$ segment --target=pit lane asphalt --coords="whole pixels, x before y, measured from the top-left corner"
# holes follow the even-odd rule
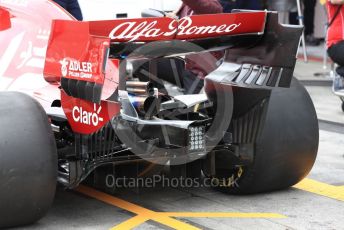
[[[247,196],[233,196],[221,193],[208,188],[192,188],[187,189],[159,188],[140,190],[116,190],[112,198],[105,195],[92,193],[97,199],[92,198],[76,191],[66,191],[58,189],[54,204],[48,215],[36,224],[21,229],[109,229],[129,220],[138,221],[138,219],[130,219],[136,216],[131,208],[137,209],[144,208],[143,212],[155,211],[149,215],[158,215],[162,212],[184,212],[195,213],[206,212],[209,216],[200,218],[182,217],[174,218],[199,229],[344,229],[344,113],[341,112],[339,99],[332,95],[328,87],[320,85],[306,86],[314,101],[320,120],[320,144],[317,162],[307,179],[295,187],[283,191]],[[139,225],[134,229],[171,229],[167,225],[148,220]],[[283,215],[285,218],[272,218],[268,215],[263,218],[245,218],[245,213],[253,213],[260,214],[269,213]],[[210,212],[232,213],[235,217],[212,218]],[[310,68],[301,63],[296,67],[296,77],[300,73],[305,74]],[[319,67],[318,63],[309,63],[313,65]],[[130,206],[135,204],[140,206]]]

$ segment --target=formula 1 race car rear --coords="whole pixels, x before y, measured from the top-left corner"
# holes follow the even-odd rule
[[[284,188],[295,184],[307,175],[315,161],[318,143],[318,131],[317,118],[310,98],[305,90],[293,77],[297,50],[302,27],[280,25],[277,21],[277,14],[264,12],[237,12],[230,14],[186,17],[178,21],[170,18],[153,18],[86,22],[54,21],[48,48],[44,73],[47,81],[61,83],[61,106],[64,112],[50,115],[53,123],[57,128],[57,137],[59,157],[59,181],[69,187],[75,187],[95,169],[104,164],[119,165],[135,163],[168,165],[180,172],[196,174],[202,171],[207,177],[234,178],[237,186],[218,186],[231,193],[252,193]],[[222,64],[205,78],[204,94],[171,96],[154,88],[154,79],[159,77],[158,67],[160,59],[178,57],[198,53],[207,56],[205,52],[225,50]],[[148,62],[147,81],[135,80],[127,69],[140,59]],[[115,66],[111,72],[109,66]],[[179,169],[186,166],[186,170]]]
[[[282,189],[296,184],[308,174],[316,159],[319,138],[317,116],[311,100],[305,89],[293,76],[299,41],[303,27],[278,24],[278,13],[263,11],[237,11],[230,14],[192,16],[177,20],[169,18],[152,18],[81,22],[64,20],[53,20],[44,67],[44,79],[60,90],[60,96],[45,110],[49,118],[56,142],[58,162],[58,181],[68,188],[75,188],[93,173],[99,175],[110,172],[115,176],[125,175],[142,177],[160,173],[161,169],[168,167],[172,174],[187,177],[202,176],[218,179],[217,189],[234,194],[248,194]],[[155,82],[160,81],[158,68],[161,60],[179,60],[189,55],[203,56],[205,63],[212,58],[209,51],[222,51],[225,55],[218,63],[218,67],[204,78],[204,87],[201,94],[183,94],[182,86],[169,84],[171,89],[181,88],[174,94],[168,88],[166,93],[157,88]],[[133,73],[139,71],[146,74],[147,80],[137,79]],[[147,63],[138,66],[142,61]]]

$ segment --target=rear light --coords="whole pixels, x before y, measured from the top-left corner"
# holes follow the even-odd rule
[[[192,152],[196,152],[201,151],[201,152],[205,151],[205,127],[203,126],[199,126],[197,127],[190,127],[189,130],[189,151]]]

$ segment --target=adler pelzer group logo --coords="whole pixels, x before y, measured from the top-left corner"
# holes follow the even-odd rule
[[[64,58],[64,59],[60,61],[61,67],[61,73],[63,77],[69,77],[85,79],[91,79],[93,75],[92,74],[92,63],[88,62],[81,62],[73,60],[69,60],[66,58]]]

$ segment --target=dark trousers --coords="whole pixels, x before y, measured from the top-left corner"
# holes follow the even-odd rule
[[[220,2],[223,8],[224,13],[229,13],[234,9],[243,9],[258,10],[262,10],[263,8],[263,1],[261,0],[220,0]]]
[[[304,17],[305,31],[305,35],[310,35],[314,33],[314,22],[315,12],[316,0],[304,0]]]
[[[305,31],[305,35],[312,35],[314,32],[314,22],[315,12],[316,0],[304,0],[304,21]],[[299,23],[298,16],[298,12],[290,12],[289,15],[289,23],[294,25],[298,25]]]
[[[65,9],[78,20],[82,21],[83,19],[83,18],[80,6],[79,5],[78,0],[54,0],[55,2]]]
[[[299,25],[298,14],[298,12],[290,12],[289,15],[289,24],[294,25]]]
[[[262,2],[259,0],[237,0],[237,6],[236,4],[237,9],[243,9],[258,10],[262,9]]]
[[[330,57],[335,63],[339,65],[339,66],[336,70],[337,73],[343,77],[344,77],[344,41],[340,41],[342,42],[337,43],[334,45],[333,45],[328,49],[328,53]]]

